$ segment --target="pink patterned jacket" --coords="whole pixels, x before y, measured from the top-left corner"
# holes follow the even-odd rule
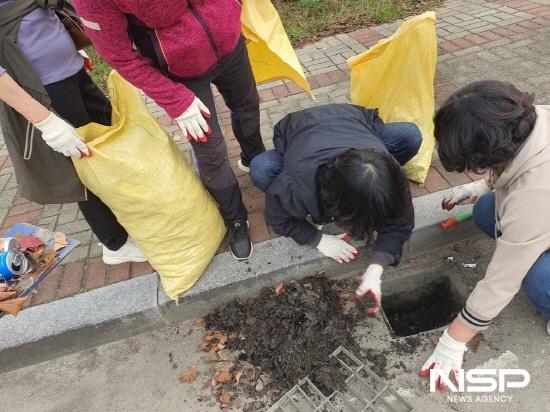
[[[183,113],[195,98],[193,92],[173,79],[184,79],[201,77],[235,49],[240,36],[240,18],[241,6],[237,0],[74,0],[74,5],[88,34],[99,54],[128,81],[142,90],[174,118]],[[156,53],[157,61],[148,53],[134,50],[132,33],[135,19],[148,30],[151,47]]]

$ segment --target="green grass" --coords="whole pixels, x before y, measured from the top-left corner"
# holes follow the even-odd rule
[[[288,35],[293,45],[298,46],[315,41],[323,37],[339,33],[344,33],[375,24],[391,22],[408,15],[417,14],[441,4],[443,0],[272,0],[280,15]],[[101,59],[92,47],[86,49],[94,66],[91,76],[98,86],[106,93],[106,79],[112,68]]]
[[[325,36],[346,32],[365,27],[370,25],[390,22],[411,14],[416,14],[434,7],[442,2],[442,0],[272,0],[278,10],[288,35],[294,45],[299,45],[316,40]]]
[[[105,62],[97,53],[93,47],[89,47],[85,50],[88,55],[95,69],[91,71],[90,74],[93,80],[99,87],[104,93],[107,93],[107,76],[113,68]]]

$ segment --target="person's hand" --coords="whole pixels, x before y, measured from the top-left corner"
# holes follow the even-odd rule
[[[476,202],[479,197],[491,191],[491,189],[484,178],[458,187],[442,200],[442,209],[451,210],[457,205],[472,204]]]
[[[422,377],[426,377],[430,376],[431,370],[437,374],[436,387],[442,390],[447,390],[446,385],[441,382],[441,376],[449,377],[449,376],[457,382],[458,370],[462,367],[463,357],[466,350],[466,343],[460,342],[451,337],[448,333],[448,329],[446,329],[440,338],[438,343],[432,354],[424,364],[422,367],[420,374]]]
[[[338,236],[323,234],[317,248],[322,254],[335,260],[339,263],[347,262],[348,263],[355,259],[359,252],[355,247],[346,242],[349,238],[348,234],[343,234]]]
[[[90,152],[88,147],[80,138],[72,126],[52,112],[45,118],[45,119],[34,124],[35,127],[42,132],[42,137],[47,144],[54,150],[66,156],[71,156],[79,158],[83,156],[89,156]]]
[[[186,136],[189,141],[194,140],[198,142],[206,142],[207,140],[206,136],[210,134],[211,130],[205,119],[208,119],[212,116],[209,110],[198,97],[195,97],[193,101],[186,111],[175,119],[182,131],[184,136]]]
[[[381,292],[381,278],[384,268],[378,264],[370,264],[367,268],[363,275],[361,283],[355,292],[356,299],[361,299],[366,294],[370,296],[374,304],[367,309],[367,313],[376,313],[380,310],[382,293]]]

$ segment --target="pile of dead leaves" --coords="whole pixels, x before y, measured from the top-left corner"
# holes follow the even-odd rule
[[[345,376],[337,364],[330,360],[330,354],[341,345],[355,351],[357,345],[352,335],[356,323],[366,316],[366,308],[363,302],[353,300],[353,294],[358,281],[354,279],[332,281],[320,274],[301,280],[279,285],[275,288],[264,288],[256,299],[243,302],[237,299],[216,310],[200,320],[207,330],[201,348],[206,353],[203,360],[214,365],[215,373],[202,389],[211,387],[223,409],[235,406],[234,401],[239,399],[239,394],[254,398],[265,397],[272,398],[281,395],[307,375],[322,390],[328,394],[344,385]],[[196,377],[196,369],[184,373],[180,379],[184,382]]]
[[[65,236],[62,232],[53,233],[46,230],[42,230],[35,236],[18,233],[14,236],[19,244],[19,250],[24,253],[29,262],[29,272],[18,276],[8,282],[10,284],[0,283],[0,312],[16,315],[28,304],[30,298],[20,298],[19,295],[41,275],[52,267],[55,263],[58,257],[58,251],[69,244]]]
[[[31,271],[34,275],[39,276],[51,268],[54,264],[58,256],[58,251],[65,247],[68,243],[65,234],[58,232],[54,233],[47,231],[41,234],[37,234],[37,236],[25,236],[18,232],[15,236],[19,243],[19,250],[25,253],[31,266]],[[48,243],[53,244],[53,247],[48,246]]]
[[[14,289],[5,284],[0,284],[0,312],[8,313],[13,315],[17,315],[28,303],[29,299],[27,298],[22,298],[18,297],[18,292]]]

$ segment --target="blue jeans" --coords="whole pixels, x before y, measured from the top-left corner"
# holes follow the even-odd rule
[[[381,133],[380,138],[392,156],[402,165],[406,163],[415,156],[419,149],[422,142],[422,136],[420,131],[414,123],[405,122],[387,123]],[[255,156],[250,165],[250,177],[255,186],[256,186],[265,193],[272,182],[281,172],[283,168],[283,158],[281,154],[275,150],[270,150]]]
[[[540,255],[530,269],[522,282],[522,286],[527,297],[536,309],[542,313],[545,317],[550,318],[550,252],[548,251]],[[473,213],[473,218],[475,223],[479,229],[490,237],[495,239],[495,193],[491,192],[480,197],[474,206]],[[496,233],[498,237],[502,233]]]

